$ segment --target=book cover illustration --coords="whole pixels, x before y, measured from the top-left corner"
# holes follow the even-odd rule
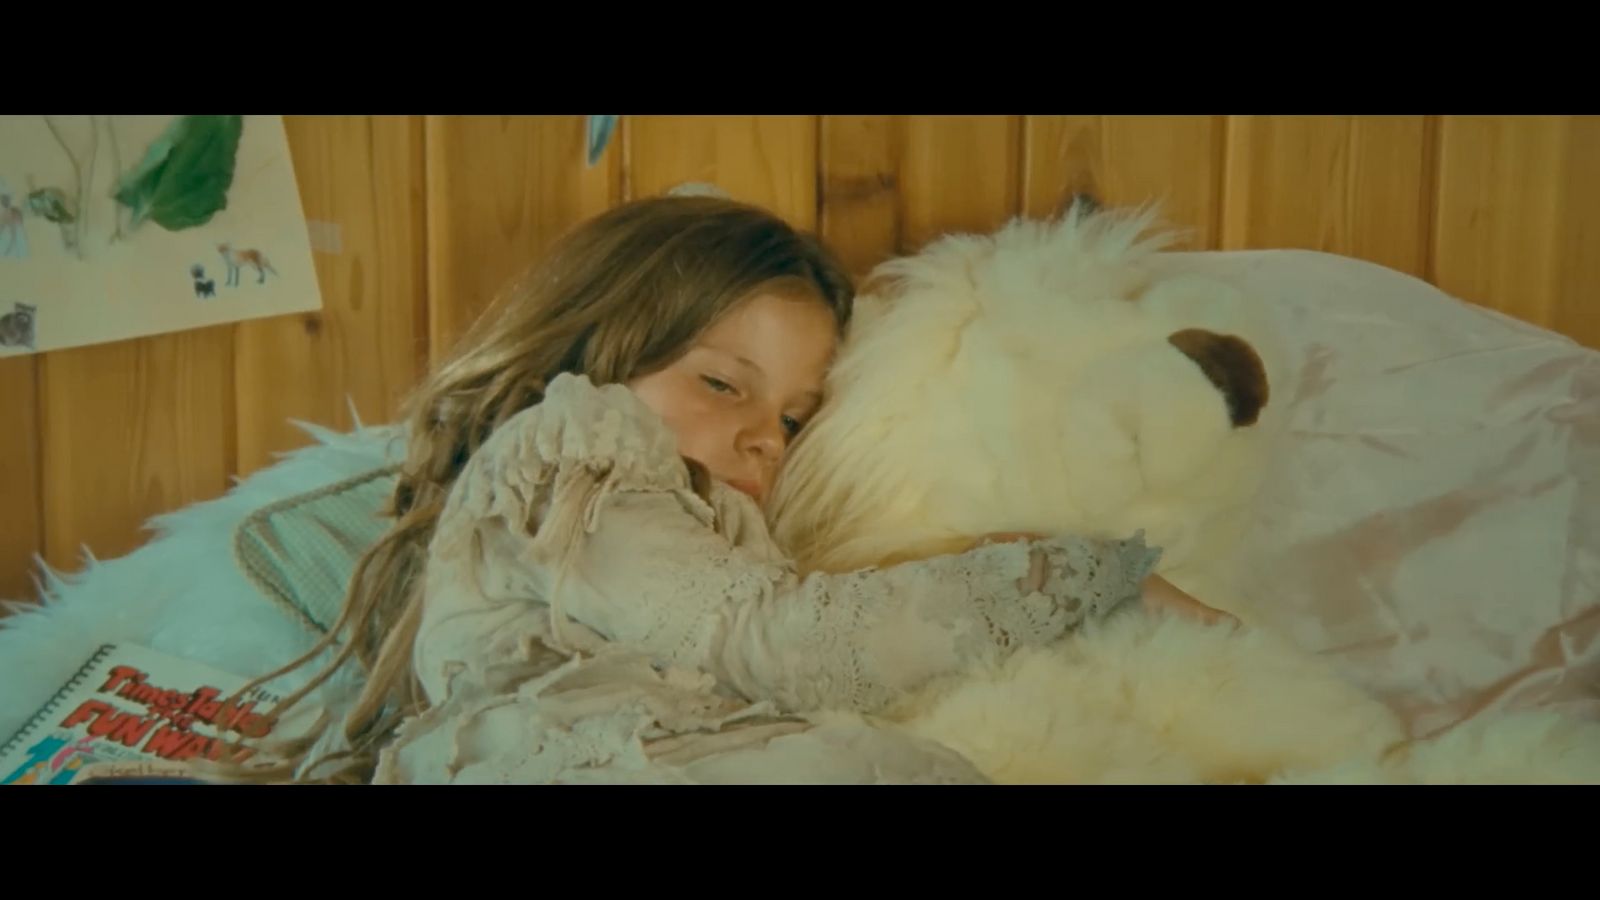
[[[296,706],[283,722],[275,724],[267,716],[280,697],[257,687],[232,703],[229,699],[248,679],[127,643],[103,646],[16,735],[0,748],[0,785],[73,784],[93,774],[111,771],[144,772],[174,771],[193,759],[246,762],[257,754],[261,738],[289,736],[302,729],[314,712]]]

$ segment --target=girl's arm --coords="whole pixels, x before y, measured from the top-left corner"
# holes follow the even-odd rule
[[[790,566],[757,559],[690,516],[673,493],[644,491],[613,495],[574,558],[573,590],[560,596],[563,609],[609,639],[641,647],[675,663],[703,669],[751,699],[772,699],[787,709],[845,708],[863,711],[880,710],[908,691],[973,663],[996,663],[1015,648],[1051,642],[1085,621],[1099,619],[1136,597],[1158,554],[1139,541],[1097,541],[1069,537],[980,547],[965,553],[840,575],[812,574],[801,578]]]
[[[476,548],[480,583],[493,586],[505,602],[466,616],[437,608],[431,618],[451,633],[450,648],[509,646],[520,642],[518,622],[544,633],[543,622],[568,616],[607,640],[641,648],[662,661],[702,669],[749,698],[771,700],[788,709],[881,709],[906,692],[974,662],[996,662],[1016,647],[1043,644],[1136,598],[1160,554],[1139,541],[1101,541],[1066,537],[981,546],[962,554],[847,574],[799,576],[787,562],[736,545],[713,529],[714,513],[695,491],[670,433],[625,389],[564,377],[553,381],[543,404],[515,417],[481,449],[455,490],[440,540]]]

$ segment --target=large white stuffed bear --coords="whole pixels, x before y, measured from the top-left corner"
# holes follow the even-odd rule
[[[953,235],[877,269],[859,299],[848,347],[835,367],[830,404],[796,448],[775,499],[776,537],[809,567],[838,571],[963,547],[979,534],[1014,531],[1065,532],[1120,539],[1142,529],[1163,552],[1162,575],[1201,596],[1222,596],[1227,551],[1242,529],[1273,435],[1284,419],[1270,397],[1285,368],[1270,314],[1226,284],[1194,276],[1155,279],[1144,264],[1169,238],[1147,234],[1153,214],[1079,213],[1076,208],[1056,222],[1018,220],[993,236]]]
[[[1140,530],[1165,553],[1159,571],[1180,586],[1247,622],[1241,629],[1129,614],[1045,649],[1020,652],[998,671],[973,671],[932,688],[888,717],[965,755],[995,781],[1016,783],[1325,781],[1600,780],[1600,729],[1538,715],[1461,727],[1436,743],[1409,741],[1396,714],[1281,638],[1250,626],[1251,613],[1230,603],[1230,552],[1248,520],[1262,465],[1286,419],[1274,393],[1287,372],[1270,311],[1224,283],[1193,276],[1161,277],[1152,262],[1166,239],[1147,235],[1152,215],[1072,210],[1054,222],[1016,221],[990,236],[955,235],[879,268],[864,288],[822,412],[792,449],[770,509],[775,536],[806,569],[841,571],[952,552],[989,533],[1022,531],[1124,537]]]

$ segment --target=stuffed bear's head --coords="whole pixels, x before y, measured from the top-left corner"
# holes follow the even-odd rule
[[[840,571],[958,550],[985,533],[1026,531],[1124,537],[1141,528],[1164,551],[1163,572],[1192,557],[1254,493],[1272,410],[1276,351],[1270,316],[1230,286],[1163,264],[1180,254],[1161,254],[1169,235],[1148,235],[1151,213],[1089,212],[1076,206],[1055,222],[1017,220],[991,236],[947,236],[916,255],[883,264],[864,285],[849,334],[830,378],[829,399],[790,451],[769,509],[775,537],[806,568]]]

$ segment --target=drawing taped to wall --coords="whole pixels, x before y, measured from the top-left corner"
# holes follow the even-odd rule
[[[26,303],[28,342],[0,341],[0,356],[67,348],[257,318],[319,310],[322,304],[283,123],[279,116],[0,116],[0,307],[10,317]]]
[[[195,297],[200,298],[215,297],[215,280],[207,277],[203,265],[195,264],[191,269],[191,276],[194,282]]]
[[[12,310],[0,316],[0,347],[10,347],[34,349],[34,315],[37,307],[17,301]]]

